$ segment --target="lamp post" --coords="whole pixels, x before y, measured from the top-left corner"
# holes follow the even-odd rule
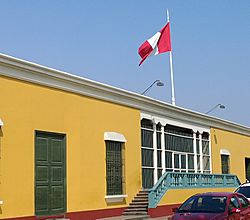
[[[211,109],[204,114],[207,114],[211,112],[218,107],[221,109],[225,109],[225,106],[222,104],[218,104],[216,105]]]
[[[159,80],[155,80],[154,82],[141,93],[141,95],[144,95],[147,91],[151,89],[152,86],[156,83],[157,86],[164,86],[164,83],[163,82]]]

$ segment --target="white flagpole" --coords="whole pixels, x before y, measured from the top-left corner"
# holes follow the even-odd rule
[[[176,106],[175,105],[175,97],[174,84],[173,71],[172,56],[172,49],[169,53],[170,70],[171,82],[171,87],[172,101],[172,105]],[[168,24],[170,21],[169,12],[167,9],[167,20]]]

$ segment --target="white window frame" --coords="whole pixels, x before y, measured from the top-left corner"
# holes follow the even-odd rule
[[[183,122],[171,119],[168,119],[146,113],[141,113],[141,120],[146,119],[151,121],[154,129],[150,129],[141,127],[141,129],[153,131],[153,144],[152,148],[148,148],[143,146],[140,147],[143,149],[148,149],[153,150],[153,167],[141,167],[146,168],[154,169],[154,178],[153,182],[156,183],[158,175],[157,172],[158,168],[157,163],[157,151],[160,151],[160,149],[157,149],[157,137],[156,133],[160,131],[156,131],[156,126],[159,122],[161,125],[161,139],[162,169],[162,174],[168,170],[178,170],[174,168],[174,157],[173,159],[175,153],[184,154],[186,155],[186,173],[189,170],[195,173],[201,173],[205,172],[208,173],[212,173],[212,161],[211,148],[211,144],[210,127],[204,127],[194,124],[183,123]],[[190,137],[184,136],[183,137],[193,139],[193,145],[194,149],[193,152],[179,152],[171,150],[165,150],[165,134],[168,133],[164,131],[164,128],[167,124],[184,128],[193,130],[193,136]],[[207,139],[209,146],[209,155],[203,154],[202,149],[202,133],[208,133],[209,138]],[[172,152],[172,168],[167,168],[165,159],[166,155],[165,156],[166,152]],[[194,169],[188,169],[188,155],[194,155]],[[209,157],[210,166],[208,170],[204,170],[203,163],[203,157]],[[199,146],[196,146],[197,132],[199,135]],[[199,156],[200,168],[198,171],[198,157]],[[169,133],[172,135],[181,136],[183,135]],[[197,152],[197,148],[195,147],[199,147],[199,155]],[[181,171],[185,170],[180,168],[179,170]]]
[[[224,155],[227,156],[228,156],[228,161],[229,159],[228,164],[228,169],[230,174],[230,158],[231,154],[229,150],[225,149],[220,149],[220,156]],[[222,160],[221,162],[221,170],[222,168]]]
[[[124,135],[120,133],[114,132],[104,132],[104,141],[114,141],[119,142],[123,144],[127,142],[127,141]],[[107,195],[104,197],[107,203],[112,203],[123,202],[126,197],[127,199],[128,195],[124,194],[121,195]],[[125,176],[125,172],[123,175]]]

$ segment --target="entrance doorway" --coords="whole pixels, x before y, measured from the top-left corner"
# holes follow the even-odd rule
[[[65,135],[61,134],[43,132],[37,131],[35,134],[35,212],[36,216],[45,216],[60,215],[66,212],[66,151],[66,139]]]

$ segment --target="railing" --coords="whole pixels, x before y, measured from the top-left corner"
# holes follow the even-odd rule
[[[166,172],[158,181],[154,187],[148,190],[149,192],[149,208],[155,208],[168,189],[172,189],[193,188],[226,188],[237,187],[241,183],[236,175],[224,174],[211,174],[189,173]]]

